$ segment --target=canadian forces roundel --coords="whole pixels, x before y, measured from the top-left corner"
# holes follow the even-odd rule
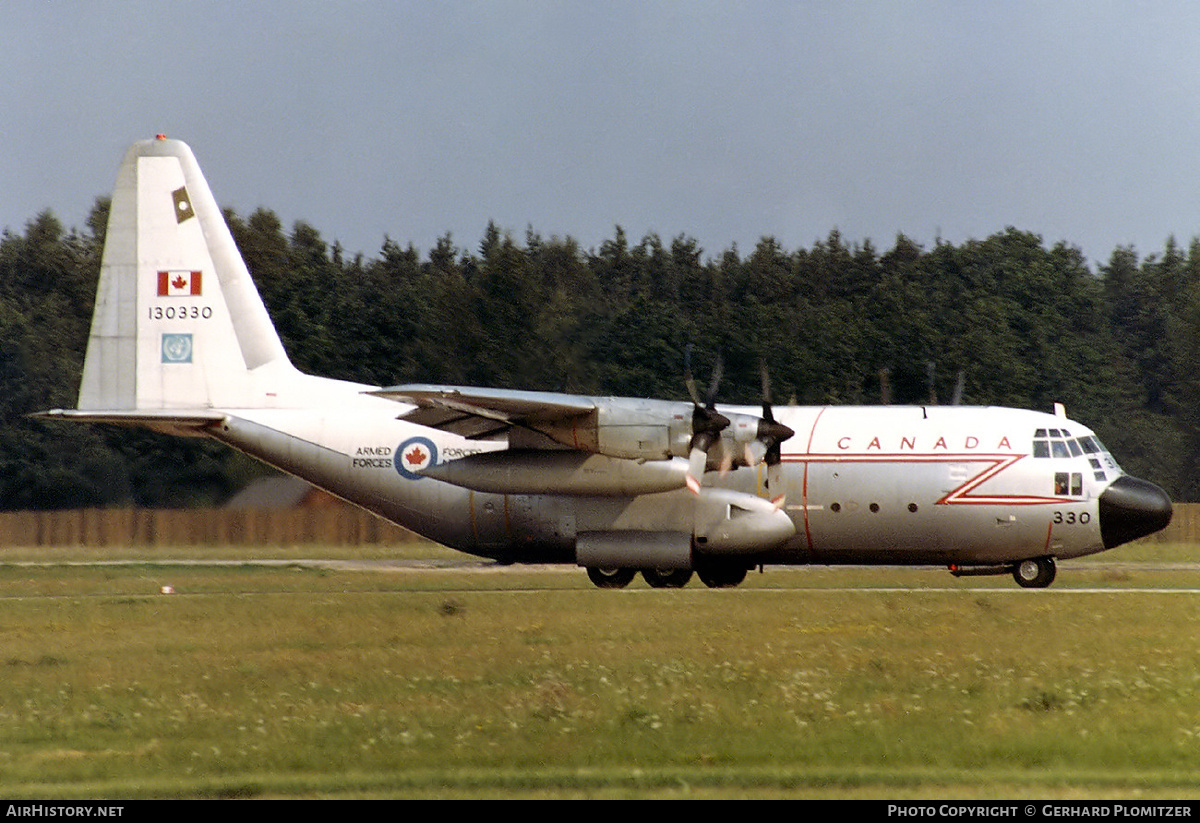
[[[432,441],[424,437],[413,437],[401,443],[395,453],[394,461],[396,469],[401,476],[410,479],[420,479],[422,471],[437,462],[437,447]]]

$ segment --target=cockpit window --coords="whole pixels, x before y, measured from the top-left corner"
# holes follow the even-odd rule
[[[1064,458],[1081,455],[1083,451],[1082,447],[1071,437],[1069,431],[1060,429],[1037,429],[1035,433],[1033,444],[1033,457],[1047,458],[1045,457]]]
[[[1107,479],[1106,471],[1121,472],[1120,468],[1106,448],[1094,435],[1083,435],[1076,439],[1065,429],[1037,429],[1034,434],[1032,455],[1036,458],[1071,458],[1087,456],[1096,480],[1101,481]]]

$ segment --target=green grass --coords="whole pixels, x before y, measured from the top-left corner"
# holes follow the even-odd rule
[[[0,790],[9,799],[177,797],[627,797],[1148,798],[1200,796],[1200,642],[1200,593],[1148,589],[1200,587],[1200,573],[1170,566],[1187,561],[1192,548],[1149,544],[1100,556],[1121,566],[1063,563],[1053,589],[1025,592],[1006,577],[958,579],[931,569],[769,569],[736,590],[651,591],[640,581],[624,591],[596,591],[579,570],[427,570],[343,571],[292,566],[158,564],[33,566],[0,562]]]

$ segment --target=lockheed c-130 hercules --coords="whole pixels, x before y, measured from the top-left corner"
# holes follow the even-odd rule
[[[1056,407],[1054,412],[966,406],[772,407],[765,383],[762,408],[716,406],[717,374],[703,398],[687,373],[691,402],[579,396],[544,392],[429,385],[371,386],[307,375],[292,366],[193,153],[184,143],[160,137],[134,144],[123,161],[112,200],[98,289],[77,407],[43,412],[45,418],[143,427],[167,434],[210,437],[444,545],[505,563],[576,564],[600,587],[624,587],[639,571],[652,587],[683,587],[694,573],[710,587],[736,586],[754,566],[797,564],[943,565],[956,574],[1010,573],[1024,587],[1047,587],[1055,575],[1055,560],[1101,552],[1164,528],[1172,516],[1171,500],[1159,487],[1124,473],[1094,433]]]

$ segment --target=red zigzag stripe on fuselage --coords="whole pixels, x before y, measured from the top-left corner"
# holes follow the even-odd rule
[[[906,454],[785,454],[781,456],[783,462],[802,463],[986,463],[990,465],[936,501],[936,505],[1039,505],[1075,502],[1078,498],[1028,495],[972,495],[971,491],[1000,474],[1027,455],[1021,454],[928,454],[924,455]],[[807,471],[804,492],[807,506]]]

